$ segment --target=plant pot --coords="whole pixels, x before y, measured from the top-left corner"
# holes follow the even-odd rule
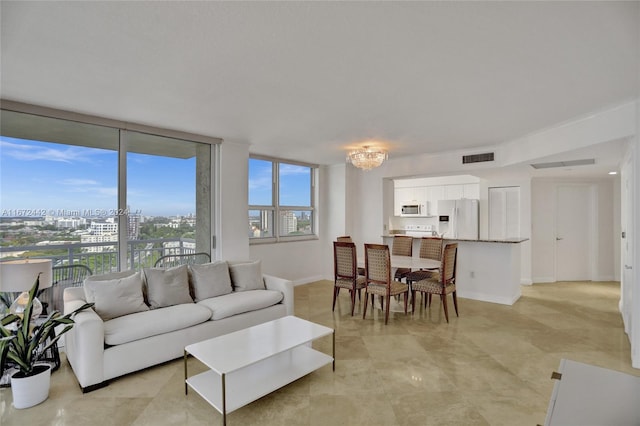
[[[15,373],[11,379],[11,386],[13,398],[13,404],[16,409],[28,408],[36,405],[46,400],[48,397],[50,386],[51,366],[42,364],[34,367],[34,371],[38,372],[34,375],[26,377],[22,377],[20,372]]]

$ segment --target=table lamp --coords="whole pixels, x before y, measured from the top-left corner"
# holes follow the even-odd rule
[[[18,315],[22,314],[28,302],[29,297],[29,293],[40,273],[39,288],[41,290],[52,286],[52,260],[48,259],[20,259],[15,260],[0,262],[0,292],[20,292],[20,294],[11,305],[9,309],[11,313]],[[34,297],[32,318],[37,318],[42,312],[43,307],[40,301]]]

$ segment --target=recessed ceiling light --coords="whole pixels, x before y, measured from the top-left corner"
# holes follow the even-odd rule
[[[617,175],[617,171],[611,171],[607,173],[610,175]]]

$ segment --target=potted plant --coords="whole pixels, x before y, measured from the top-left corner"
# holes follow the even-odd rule
[[[76,313],[93,306],[93,303],[87,303],[74,311],[63,316],[59,311],[53,311],[42,321],[37,326],[33,322],[33,303],[39,288],[39,274],[33,286],[29,293],[29,297],[23,313],[18,315],[10,313],[0,320],[0,372],[4,371],[7,361],[12,361],[18,370],[11,378],[11,384],[14,404],[15,408],[28,408],[46,400],[48,396],[50,381],[50,365],[37,362],[44,356],[47,349],[55,345],[61,336],[72,328],[74,323],[72,318]],[[58,325],[65,326],[56,336],[53,330]]]

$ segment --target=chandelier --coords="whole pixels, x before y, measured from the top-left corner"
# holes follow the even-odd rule
[[[370,170],[380,166],[388,156],[387,152],[383,150],[371,148],[370,146],[363,146],[362,148],[349,152],[347,156],[347,161],[352,163],[356,167],[365,170]]]

